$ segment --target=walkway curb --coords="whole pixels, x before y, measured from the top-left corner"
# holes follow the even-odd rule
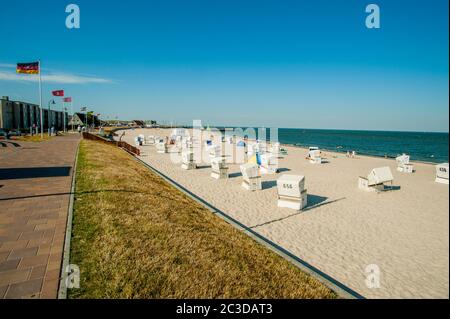
[[[67,286],[66,282],[68,275],[66,271],[65,271],[70,261],[70,246],[72,229],[73,211],[74,198],[75,192],[75,188],[77,169],[78,156],[79,152],[80,144],[82,140],[80,140],[78,144],[74,162],[72,180],[70,195],[68,210],[66,229],[64,244],[63,258],[62,263],[60,275],[60,280],[57,299],[67,299]]]

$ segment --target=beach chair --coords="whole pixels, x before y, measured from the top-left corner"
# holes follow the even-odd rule
[[[221,157],[221,149],[220,145],[212,145],[208,148],[208,152],[210,159],[217,158],[217,157]]]
[[[187,170],[196,169],[196,164],[194,161],[194,154],[191,150],[187,149],[182,151],[182,163],[181,168]]]
[[[139,136],[136,136],[134,140],[135,140],[135,146],[137,147],[142,145],[142,141]]]
[[[241,140],[236,143],[235,163],[245,163],[248,161],[247,150],[247,144],[243,141]]]
[[[216,179],[223,179],[228,178],[228,167],[226,166],[225,159],[222,157],[216,157],[212,159],[211,160],[211,166],[212,170],[211,173],[211,177],[215,178]]]
[[[449,163],[444,163],[436,165],[436,177],[435,181],[439,183],[448,184],[449,184]]]
[[[240,168],[243,178],[242,187],[246,188],[245,189],[253,191],[262,189],[261,178],[259,174],[259,172],[258,165],[253,163],[249,163],[241,165],[240,164]]]
[[[181,145],[182,151],[187,150],[188,150],[192,151],[194,146],[194,145],[193,141],[191,137],[187,137],[183,139],[182,140]]]
[[[358,182],[359,188],[368,191],[385,191],[385,183],[390,183],[392,187],[393,180],[393,176],[391,171],[389,167],[382,167],[378,168],[375,168],[369,173],[367,177],[360,177]]]
[[[395,158],[398,166],[397,165],[397,169],[399,172],[412,173],[414,172],[413,166],[414,165],[410,163],[410,156],[405,154],[402,155]]]
[[[270,153],[266,153],[261,155],[260,156],[260,170],[262,174],[273,174],[278,172],[278,158],[274,155]]]
[[[165,140],[163,139],[159,139],[157,143],[156,142],[156,147],[157,153],[167,153],[168,151],[168,146]]]
[[[308,154],[307,159],[309,159],[310,163],[315,164],[321,164],[322,162],[321,151],[318,149],[311,149],[313,150],[309,150]]]
[[[289,209],[301,210],[307,206],[307,191],[305,188],[305,177],[301,175],[282,174],[277,180],[278,207],[291,208]]]

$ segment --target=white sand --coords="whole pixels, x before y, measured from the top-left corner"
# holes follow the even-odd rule
[[[310,164],[305,158],[308,150],[288,146],[288,156],[280,160],[279,167],[288,173],[305,175],[309,205],[319,205],[303,212],[277,207],[277,193],[275,181],[281,174],[263,175],[263,191],[249,192],[241,187],[242,178],[239,172],[239,165],[229,165],[231,177],[227,180],[216,180],[210,177],[210,167],[187,171],[171,161],[170,154],[157,154],[154,146],[142,146],[142,159],[214,206],[278,244],[312,265],[368,298],[449,298],[449,186],[434,182],[435,168],[432,164],[414,163],[416,172],[412,174],[396,172],[396,161],[389,159],[359,156],[353,159],[339,153],[325,152],[328,163],[318,165]],[[394,176],[394,185],[400,186],[401,190],[379,193],[362,191],[357,187],[358,176],[366,176],[373,167],[390,166]],[[367,289],[365,267],[370,264],[377,264],[381,271],[380,288]],[[159,129],[127,130],[123,140],[134,145],[134,138],[137,134],[168,136],[170,131]]]

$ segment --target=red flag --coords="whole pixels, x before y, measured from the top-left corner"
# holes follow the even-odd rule
[[[64,90],[55,90],[57,91],[52,91],[53,96],[62,96],[60,97],[64,96]]]
[[[67,97],[63,99],[63,102],[72,102],[72,98],[71,97]]]

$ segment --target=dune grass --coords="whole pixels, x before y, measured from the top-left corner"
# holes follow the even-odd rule
[[[315,279],[301,271],[285,260],[237,230],[170,185],[119,149],[99,142],[82,140],[79,151],[70,263],[80,266],[80,289],[69,289],[69,298],[337,298],[336,294]]]

